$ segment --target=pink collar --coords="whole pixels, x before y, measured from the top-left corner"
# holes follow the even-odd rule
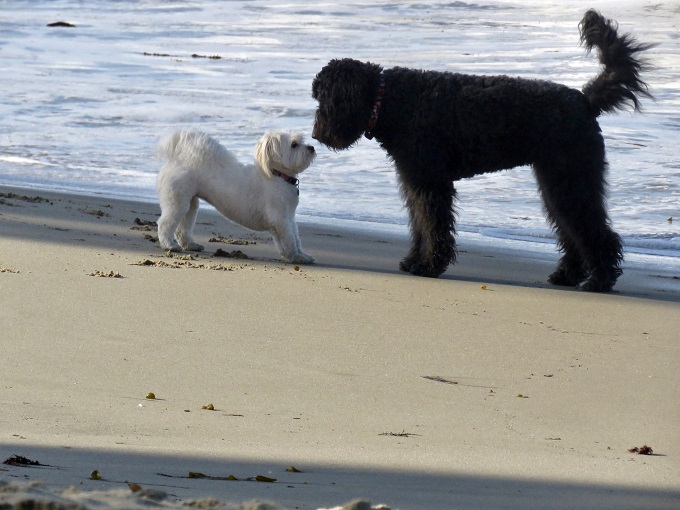
[[[275,176],[282,178],[283,180],[296,187],[299,188],[299,181],[298,179],[288,175],[275,169],[271,169],[272,174]],[[298,189],[298,193],[299,195],[299,191]]]
[[[370,118],[369,117],[368,130],[363,134],[368,140],[373,139],[373,135],[372,130],[374,129],[378,119],[381,106],[384,94],[385,88],[385,79],[384,74],[385,73],[381,72],[380,77],[379,87],[378,87],[376,100],[373,107]]]

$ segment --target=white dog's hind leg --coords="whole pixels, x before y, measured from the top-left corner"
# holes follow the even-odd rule
[[[187,251],[204,251],[204,246],[194,241],[192,235],[199,207],[199,198],[194,196],[191,200],[189,209],[179,223],[175,236],[181,247]]]
[[[158,225],[158,231],[159,243],[163,249],[178,252],[182,250],[181,246],[174,240],[174,233],[178,225],[181,220],[181,216],[177,214],[175,210],[169,209],[162,209],[162,213],[157,223]]]
[[[185,217],[191,206],[191,196],[173,189],[168,190],[166,186],[159,186],[158,190],[161,209],[161,215],[158,221],[158,231],[159,243],[163,249],[178,252],[182,251],[182,247],[175,239],[175,233]]]
[[[275,243],[284,259],[292,263],[307,264],[313,264],[315,260],[312,256],[302,251],[297,225],[294,221],[278,225],[271,231]]]

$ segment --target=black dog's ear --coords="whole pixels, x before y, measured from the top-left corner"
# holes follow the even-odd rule
[[[321,142],[334,149],[344,149],[356,142],[368,126],[368,122],[377,93],[381,68],[377,65],[347,58],[331,60],[316,76],[312,84],[312,95],[319,103],[315,118],[314,136]]]
[[[314,99],[320,99],[319,95],[326,91],[326,97],[332,96],[336,97],[347,94],[345,90],[349,91],[353,94],[364,94],[369,95],[363,87],[368,85],[372,82],[371,77],[375,76],[375,82],[381,71],[379,66],[369,63],[362,62],[349,58],[342,59],[333,59],[318,73],[313,81],[312,88],[312,95]]]
[[[321,100],[335,95],[333,89],[333,87],[340,78],[342,77],[343,82],[347,81],[347,73],[343,71],[343,62],[352,61],[352,59],[332,59],[321,70],[315,77],[312,84],[312,97],[317,100]]]

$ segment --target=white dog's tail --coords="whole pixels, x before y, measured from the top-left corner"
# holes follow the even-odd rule
[[[198,131],[187,129],[183,129],[164,136],[158,143],[156,147],[156,153],[160,158],[168,160],[182,166],[194,166],[208,163],[215,163],[223,166],[225,165],[238,166],[238,159],[223,147],[219,142],[206,134]]]

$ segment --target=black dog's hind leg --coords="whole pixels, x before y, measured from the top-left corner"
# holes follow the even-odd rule
[[[409,253],[401,262],[399,267],[403,271],[419,276],[436,277],[443,273],[451,263],[455,261],[455,223],[453,208],[453,202],[455,195],[455,191],[452,181],[446,179],[444,182],[412,185],[402,180],[402,192],[409,213],[411,236],[411,247]]]
[[[549,167],[539,164],[534,166],[548,217],[554,227],[558,237],[558,242],[564,253],[555,272],[548,278],[551,284],[579,286],[581,290],[597,292],[609,292],[622,272],[620,267],[623,257],[620,237],[610,228],[604,200],[605,174],[606,164],[603,157],[601,161],[593,160],[581,162],[579,168],[566,169],[567,165],[564,161],[552,161]]]
[[[554,272],[548,278],[548,282],[554,285],[575,287],[581,283],[586,277],[588,272],[579,250],[571,241],[559,225],[553,225],[557,238],[557,244],[563,254]],[[553,216],[549,213],[549,219]]]

